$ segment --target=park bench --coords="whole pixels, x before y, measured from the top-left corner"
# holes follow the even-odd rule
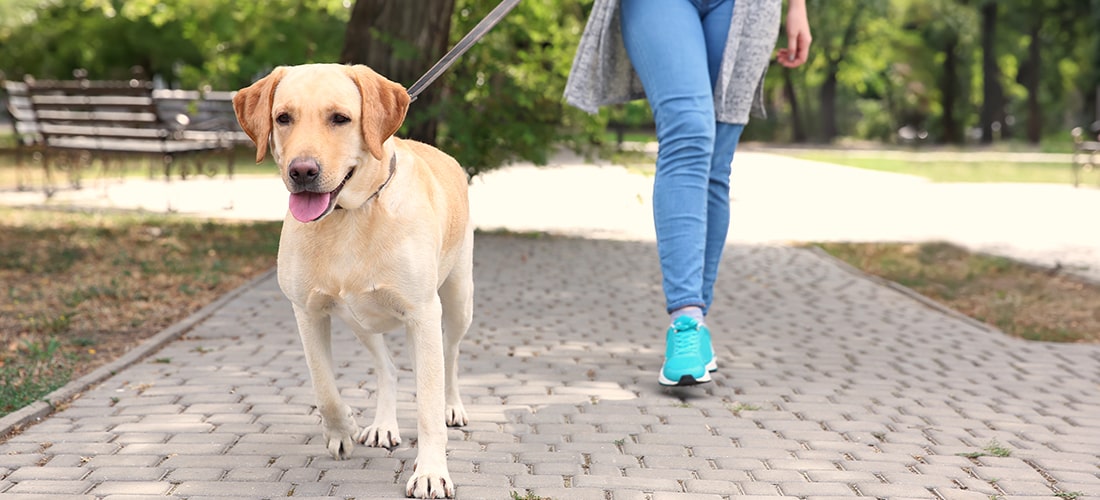
[[[14,136],[14,153],[15,157],[17,190],[23,190],[27,188],[28,182],[22,168],[29,156],[40,150],[40,135],[37,122],[34,117],[34,113],[28,92],[28,87],[25,82],[19,81],[3,80],[3,87],[7,97],[6,109],[12,120]]]
[[[1083,173],[1091,171],[1100,166],[1100,136],[1097,137],[1098,141],[1094,141],[1086,140],[1084,130],[1080,127],[1075,127],[1071,132],[1074,143],[1074,150],[1072,159],[1072,163],[1074,182],[1074,187],[1078,187]]]
[[[192,140],[214,140],[222,142],[226,146],[253,146],[252,141],[240,127],[231,101],[236,92],[228,91],[155,89],[152,93],[158,112],[163,119],[181,120],[186,122],[180,133],[181,137]]]
[[[143,157],[150,160],[150,177],[156,168],[162,169],[165,180],[171,179],[174,167],[180,177],[199,172],[216,173],[218,168],[208,161],[210,153],[226,154],[228,175],[233,175],[233,146],[250,143],[232,115],[231,92],[198,92],[154,90],[149,81],[36,80],[29,77],[22,82],[7,81],[4,86],[9,96],[8,111],[12,116],[17,135],[17,164],[22,165],[28,151],[40,159],[46,176],[47,192],[52,192],[52,173],[56,166],[68,170],[70,183],[79,188],[80,170],[98,160],[105,173],[113,162],[120,164],[127,157]]]
[[[232,103],[233,91],[216,91],[207,89],[202,91],[157,89],[151,93],[158,113],[162,120],[179,123],[183,126],[177,133],[179,138],[186,141],[209,142],[216,142],[226,154],[227,173],[231,178],[234,173],[234,149],[239,146],[252,146],[253,142],[240,127]],[[217,173],[217,169],[212,167],[207,173],[212,175]]]

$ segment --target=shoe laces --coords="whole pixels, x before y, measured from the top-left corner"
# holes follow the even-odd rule
[[[691,325],[674,325],[672,334],[670,339],[673,349],[672,355],[676,356],[688,354],[689,355],[697,354],[700,349],[700,331],[696,323]]]

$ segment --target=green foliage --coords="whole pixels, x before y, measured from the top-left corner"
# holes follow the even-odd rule
[[[517,158],[543,164],[556,143],[565,142],[579,148],[600,143],[607,119],[604,115],[593,117],[564,104],[561,98],[584,23],[588,2],[578,0],[544,1],[523,1],[498,25],[458,61],[439,84],[445,85],[445,96],[438,111],[441,121],[439,145],[466,167],[473,174]],[[456,41],[472,29],[498,1],[494,0],[458,0],[452,26],[452,40]]]
[[[133,66],[173,87],[232,90],[248,84],[278,65],[338,61],[353,0],[272,0],[264,2],[238,2],[231,0],[0,0],[0,70],[11,76],[70,78],[73,69],[85,68],[90,78],[130,78]],[[956,138],[976,126],[983,99],[980,8],[992,0],[808,0],[808,10],[814,40],[808,64],[791,72],[774,65],[765,82],[769,119],[758,119],[745,131],[745,140],[787,140],[796,119],[810,141],[824,140],[823,86],[835,76],[835,122],[838,136],[894,141],[903,125],[928,132],[929,140],[945,140],[949,110]],[[627,130],[649,127],[652,118],[644,101],[608,108],[593,117],[563,104],[561,95],[592,0],[530,0],[523,2],[432,86],[444,97],[428,114],[440,120],[438,143],[474,173],[517,159],[543,163],[558,144],[589,151],[606,146],[611,136],[601,134],[610,122]],[[1100,32],[1100,0],[1021,0],[998,10],[995,44],[999,83],[1005,97],[1005,138],[1020,137],[1033,109],[1027,108],[1030,31],[1038,26],[1040,89],[1037,121],[1046,137],[1095,120],[1095,90],[1100,81]],[[449,45],[455,44],[496,4],[497,0],[456,0]],[[956,62],[954,76],[946,71],[949,53]],[[799,109],[793,114],[788,83]],[[945,90],[955,96],[945,103]]]
[[[906,125],[928,132],[930,140],[943,140],[945,109],[950,108],[963,132],[978,125],[978,113],[984,98],[982,92],[980,7],[987,1],[942,0],[808,0],[808,12],[814,39],[809,64],[790,73],[801,118],[811,140],[819,140],[823,121],[820,92],[831,61],[836,60],[838,85],[836,115],[840,136],[897,141],[897,130]],[[1022,137],[1029,110],[1025,107],[1027,91],[1020,77],[1028,57],[1029,29],[1036,22],[1040,27],[1040,118],[1045,134],[1065,134],[1069,128],[1094,121],[1095,88],[1100,82],[1100,33],[1095,28],[1100,0],[1024,0],[1011,5],[1001,2],[996,25],[995,47],[1000,75],[996,76],[1004,92],[1007,120],[1002,137]],[[782,93],[784,73],[775,65],[766,80],[770,119],[747,128],[746,138],[770,140],[786,138],[793,117],[789,99]],[[953,104],[944,103],[945,72],[948,49],[958,62],[956,81],[950,84],[957,94]],[[840,43],[847,24],[855,18],[859,29],[849,44]]]
[[[38,78],[71,78],[73,69],[82,68],[92,79],[131,78],[136,67],[145,78],[158,77],[168,85],[189,88],[208,86],[217,89],[234,89],[247,84],[276,65],[328,61],[336,59],[343,40],[343,29],[348,17],[348,8],[339,0],[273,0],[262,2],[238,2],[230,0],[181,0],[173,3],[153,0],[88,0],[78,1],[22,0],[0,8],[0,14],[7,10],[23,24],[0,25],[0,66],[10,78],[30,74]]]
[[[5,22],[0,23],[0,66],[9,77],[70,78],[73,70],[82,67],[92,79],[131,78],[131,67],[139,67],[145,77],[158,77],[172,87],[232,90],[245,86],[277,65],[338,61],[352,2],[344,0],[274,0],[262,2],[238,2],[231,0],[183,0],[168,3],[155,0],[21,0],[0,6]],[[544,164],[554,146],[563,142],[579,149],[600,143],[606,116],[589,116],[562,103],[561,95],[591,0],[524,1],[436,83],[446,97],[432,113],[441,120],[439,144],[474,173],[518,158]],[[457,0],[449,46],[466,34],[497,2],[493,0]]]

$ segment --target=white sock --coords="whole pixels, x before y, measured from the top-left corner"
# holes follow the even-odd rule
[[[681,316],[687,316],[695,320],[700,324],[704,324],[704,317],[702,309],[696,306],[687,306],[675,310],[670,313],[670,323],[674,321]]]

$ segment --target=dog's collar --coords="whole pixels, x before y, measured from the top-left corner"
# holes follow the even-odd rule
[[[387,178],[372,195],[369,196],[364,203],[368,202],[379,196],[381,192],[392,179],[396,170],[396,153],[393,153],[389,167],[389,173]],[[343,207],[338,204],[334,206],[334,210],[343,209]]]

